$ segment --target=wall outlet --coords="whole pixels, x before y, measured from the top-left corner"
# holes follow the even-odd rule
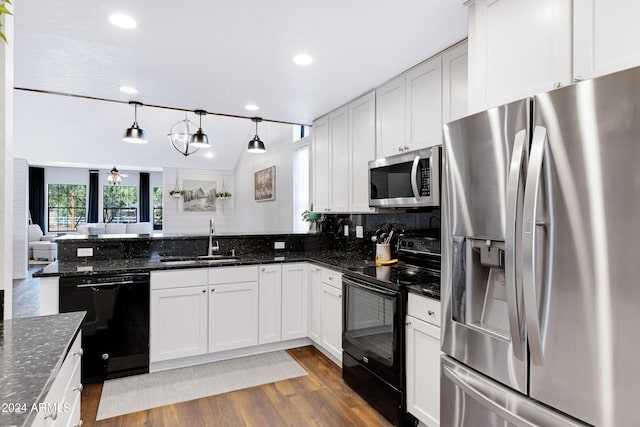
[[[349,236],[349,225],[345,224],[343,227],[344,231],[344,236]]]
[[[77,257],[89,257],[93,256],[93,248],[78,248],[77,251]]]
[[[363,238],[364,236],[363,226],[357,225],[356,228],[356,238]]]
[[[275,242],[274,245],[274,249],[285,249],[285,242]]]

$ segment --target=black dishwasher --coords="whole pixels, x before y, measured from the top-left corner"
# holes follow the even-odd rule
[[[150,279],[149,273],[132,273],[127,274],[94,275],[78,277],[61,277],[59,283],[59,312],[68,312],[84,310],[87,314],[82,325],[82,382],[96,382],[108,379],[149,372],[149,347]]]

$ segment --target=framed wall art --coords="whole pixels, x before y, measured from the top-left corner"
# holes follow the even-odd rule
[[[254,192],[256,201],[266,201],[275,200],[276,196],[276,167],[273,166],[268,168],[255,172],[254,177]]]

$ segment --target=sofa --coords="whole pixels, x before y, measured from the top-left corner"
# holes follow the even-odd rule
[[[117,234],[149,234],[153,232],[153,226],[151,222],[139,222],[137,223],[130,223],[126,224],[116,223],[93,223],[81,224],[76,227],[76,233],[83,235],[94,235]]]
[[[55,261],[57,258],[57,243],[50,241],[58,236],[55,234],[44,235],[41,228],[38,224],[28,224],[28,260],[38,260]]]

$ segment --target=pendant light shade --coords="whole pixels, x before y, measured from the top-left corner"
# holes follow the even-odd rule
[[[143,104],[139,102],[135,101],[130,101],[129,104],[134,104],[134,121],[131,127],[127,128],[123,136],[123,141],[131,143],[148,143],[146,133],[143,129],[138,126],[137,119],[137,110],[138,106],[142,106]]]
[[[208,135],[202,131],[202,116],[208,114],[203,110],[195,110],[194,113],[200,116],[199,128],[191,137],[190,141],[190,145],[197,148],[210,148],[211,146]]]
[[[262,153],[267,152],[264,143],[260,139],[258,135],[258,123],[262,121],[262,119],[258,117],[255,117],[251,119],[256,125],[256,133],[253,139],[249,141],[247,151],[253,153]]]

